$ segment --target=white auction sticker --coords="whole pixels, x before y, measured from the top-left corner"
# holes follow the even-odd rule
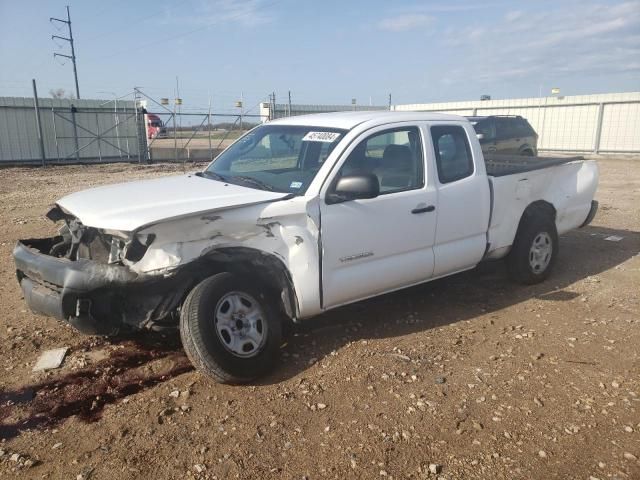
[[[303,141],[311,141],[333,143],[340,135],[340,133],[334,132],[320,132],[310,131],[304,136]]]

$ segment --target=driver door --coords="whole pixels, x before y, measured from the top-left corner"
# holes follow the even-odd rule
[[[425,281],[431,277],[434,269],[434,256],[433,247],[435,239],[437,193],[434,185],[426,181],[422,130],[416,125],[391,127],[381,127],[370,131],[345,154],[337,172],[330,182],[321,204],[322,274],[323,308],[329,308]],[[326,202],[328,195],[341,175],[355,175],[359,173],[374,173],[378,178],[381,194],[375,198],[351,200],[335,203]]]

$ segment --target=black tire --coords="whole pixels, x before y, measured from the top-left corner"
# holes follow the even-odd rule
[[[507,265],[511,278],[519,283],[531,285],[544,281],[549,275],[556,261],[559,251],[559,241],[554,219],[544,212],[532,212],[523,218],[520,225],[512,248],[507,258]],[[535,254],[532,250],[535,241],[540,247]],[[546,253],[546,244],[551,248],[547,258]]]
[[[197,285],[188,295],[182,307],[180,321],[180,332],[183,346],[188,357],[196,368],[221,383],[247,383],[267,373],[274,366],[277,359],[282,336],[281,321],[276,309],[271,306],[270,299],[260,289],[239,276],[229,273],[220,273],[206,279]],[[250,356],[242,357],[232,352],[230,343],[228,330],[220,333],[216,318],[219,309],[224,307],[225,298],[237,292],[256,301],[261,311],[260,319],[263,339],[261,346],[245,354]]]
[[[528,149],[524,150],[521,153],[522,156],[533,157],[534,155],[533,151]]]

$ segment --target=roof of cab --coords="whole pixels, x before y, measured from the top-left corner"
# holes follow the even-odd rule
[[[324,113],[295,116],[277,119],[269,122],[271,124],[294,125],[299,125],[319,127],[330,127],[342,129],[351,129],[358,125],[367,122],[382,124],[394,122],[415,121],[467,121],[464,117],[455,115],[429,112],[409,112],[387,111],[353,111],[349,112],[342,112]]]

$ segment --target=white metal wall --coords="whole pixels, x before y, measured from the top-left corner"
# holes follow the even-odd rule
[[[538,148],[543,150],[615,153],[640,152],[640,92],[631,92],[576,96],[531,98],[499,100],[396,105],[393,109],[399,111],[429,111],[450,113],[460,115],[520,115],[527,118],[539,135]]]
[[[106,100],[79,100],[39,98],[41,124],[45,150],[46,161],[53,162],[94,161],[137,158],[139,147],[134,105],[133,101],[119,101],[117,113],[114,108],[114,102]],[[34,103],[33,98],[13,97],[0,97],[0,163],[38,163],[42,161],[40,153]],[[74,131],[70,109],[72,104],[79,110],[75,115],[76,127]],[[78,144],[76,149],[76,131]]]

